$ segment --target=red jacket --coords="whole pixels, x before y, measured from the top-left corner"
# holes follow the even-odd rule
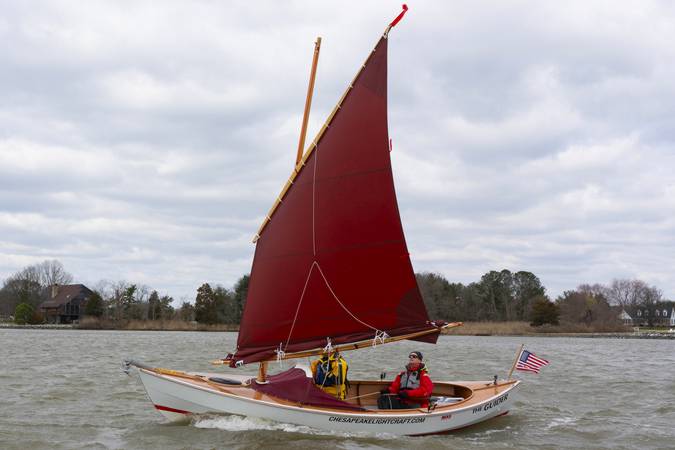
[[[429,405],[429,399],[433,390],[433,383],[427,373],[426,369],[420,369],[420,383],[419,388],[406,390],[411,401],[410,402],[404,401],[404,403],[419,403],[421,408],[427,408]],[[398,394],[401,389],[401,377],[406,371],[399,373],[395,379],[388,388],[389,392],[393,394]]]

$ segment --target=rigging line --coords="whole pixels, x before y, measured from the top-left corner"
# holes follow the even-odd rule
[[[330,337],[327,337],[327,345],[323,348],[324,353],[332,354],[334,349],[331,342]]]
[[[311,266],[306,279],[294,317],[283,351],[284,353],[287,349],[295,326],[302,302],[304,298],[309,281],[314,267],[316,266],[332,296],[345,311],[357,322],[375,331],[376,332],[375,339],[382,339],[387,336],[386,332],[380,330],[365,322],[364,322],[357,317],[341,302],[333,290],[317,261],[314,261]]]
[[[385,331],[376,331],[375,337],[374,338],[372,342],[372,347],[374,347],[378,345],[378,341],[380,344],[384,344],[389,336]]]
[[[310,269],[305,282],[303,289],[295,314],[289,333],[285,346],[283,351],[286,351],[289,344],[292,333],[294,329],[302,302],[303,301],[307,286],[311,276],[311,274],[315,264],[319,265],[314,261]]]
[[[277,362],[282,369],[284,368],[283,363],[284,358],[285,360],[285,352],[282,348],[282,343],[280,342],[278,349],[274,351],[277,353]]]
[[[342,303],[334,292],[322,270],[319,264],[315,261],[314,263],[317,267],[326,285],[333,296],[338,303],[354,320],[363,325],[373,330],[380,334],[380,330],[364,322],[358,318]]]

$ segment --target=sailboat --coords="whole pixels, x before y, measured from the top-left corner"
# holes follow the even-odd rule
[[[317,135],[300,157],[291,175],[254,238],[256,246],[248,292],[235,351],[216,363],[236,367],[258,363],[258,377],[233,374],[188,372],[152,367],[136,361],[126,361],[127,369],[135,365],[153,406],[170,421],[201,413],[220,413],[256,417],[332,431],[386,433],[398,435],[422,435],[448,432],[506,414],[512,406],[519,381],[510,379],[469,382],[435,382],[428,408],[378,409],[377,397],[388,384],[386,380],[351,380],[345,399],[337,398],[316,387],[309,369],[298,365],[275,375],[268,374],[268,362],[310,357],[381,345],[405,339],[435,344],[442,329],[462,324],[430,321],[416,282],[399,215],[392,173],[387,118],[387,50],[390,31],[404,15],[406,7],[387,28]]]

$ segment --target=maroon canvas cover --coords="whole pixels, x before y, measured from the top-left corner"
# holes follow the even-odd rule
[[[330,124],[258,239],[252,268],[248,294],[241,323],[236,352],[231,359],[232,365],[274,358],[277,348],[287,353],[326,346],[329,337],[333,345],[374,338],[378,330],[393,336],[432,329],[412,268],[399,215],[391,167],[387,119],[387,39],[383,37],[379,41]],[[436,333],[417,339],[435,343]]]
[[[253,379],[250,380],[250,387],[257,391],[285,400],[313,406],[354,410],[362,411],[363,408],[345,402],[323,391],[315,385],[311,378],[307,377],[304,370],[297,368],[292,368],[284,372],[267,377],[268,384],[259,384]]]

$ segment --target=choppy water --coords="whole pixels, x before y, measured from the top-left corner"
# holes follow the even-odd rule
[[[166,424],[149,402],[136,375],[128,377],[119,369],[122,358],[133,357],[154,366],[213,372],[208,362],[234,348],[236,333],[222,333],[16,330],[0,330],[0,449],[136,449],[284,448],[295,449],[475,449],[479,448],[584,449],[675,449],[675,341],[663,340],[559,338],[514,338],[442,336],[437,346],[407,342],[347,354],[351,378],[376,377],[382,368],[396,368],[413,348],[423,351],[433,379],[491,379],[495,373],[504,378],[520,344],[552,362],[540,375],[517,373],[525,382],[512,412],[508,415],[450,435],[417,438],[330,433],[299,426],[233,416],[205,416],[183,425]]]

